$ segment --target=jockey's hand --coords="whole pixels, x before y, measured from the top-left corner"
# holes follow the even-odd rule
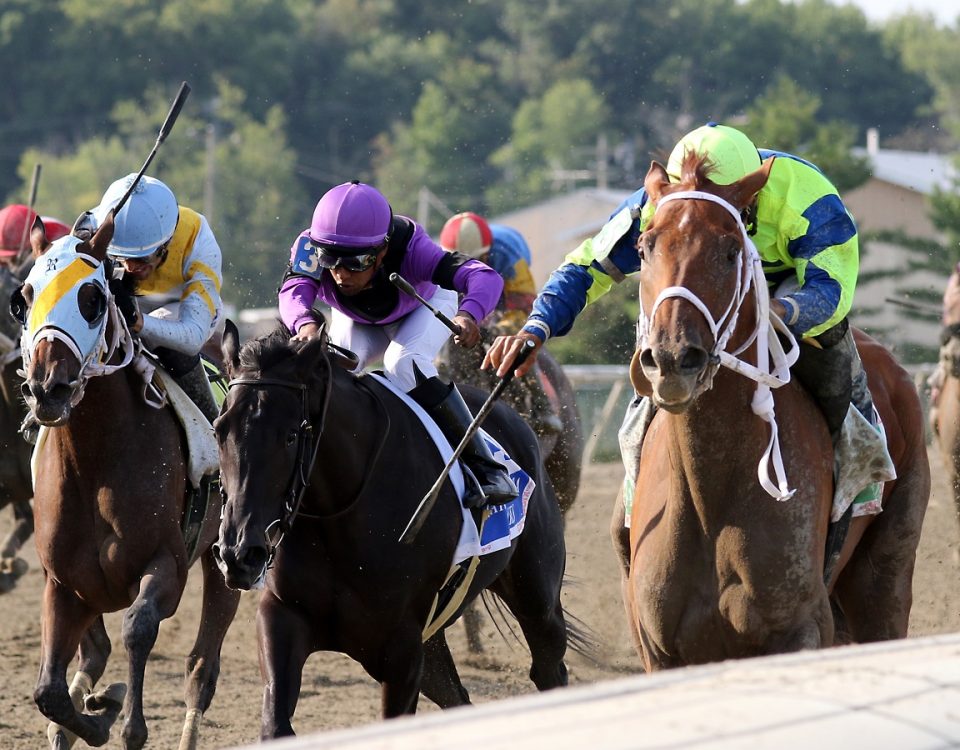
[[[787,312],[786,307],[783,302],[775,298],[770,298],[770,310],[779,317],[782,321],[786,321]]]
[[[481,338],[479,326],[470,314],[463,312],[458,312],[452,321],[460,327],[460,333],[454,336],[454,342],[458,345],[464,348],[471,348],[480,342]]]
[[[124,319],[131,333],[139,333],[143,326],[143,317],[136,298],[129,287],[130,283],[121,278],[111,278],[109,282],[110,289],[116,302],[117,307]]]
[[[515,376],[521,377],[527,374],[534,366],[539,350],[543,344],[540,338],[533,334],[522,331],[518,334],[506,336],[498,336],[488,350],[481,365],[481,369],[495,367],[497,376],[503,378],[510,370],[511,366],[526,341],[533,341],[534,349],[522,366],[516,370]]]
[[[320,326],[314,322],[308,322],[303,325],[297,330],[296,334],[291,337],[291,341],[305,341],[316,335],[320,331]]]

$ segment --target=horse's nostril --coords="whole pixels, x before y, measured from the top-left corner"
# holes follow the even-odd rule
[[[266,564],[268,558],[268,554],[265,547],[257,546],[250,547],[244,552],[242,560],[243,567],[252,571],[260,571]]]
[[[644,368],[656,368],[656,363],[652,349],[648,348],[641,352],[640,359],[641,366]]]
[[[680,364],[681,371],[687,373],[698,373],[704,369],[708,361],[708,353],[703,349],[699,347],[686,347],[682,353]]]

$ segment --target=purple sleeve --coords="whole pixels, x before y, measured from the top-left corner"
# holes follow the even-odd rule
[[[500,274],[489,266],[477,260],[470,260],[458,269],[454,275],[454,286],[462,295],[459,306],[459,310],[470,314],[478,323],[484,320],[495,308],[500,298],[504,285],[504,281]]]
[[[479,323],[495,309],[503,288],[503,279],[494,269],[477,260],[470,260],[455,270],[452,279],[452,289],[460,293],[461,298],[458,310],[468,313]],[[433,280],[438,266],[449,255],[429,237],[423,228],[417,224],[408,244],[407,252],[401,267],[401,275],[414,286],[418,293],[428,299],[433,296],[436,286]]]
[[[281,318],[284,323],[294,334],[302,324],[316,321],[312,309],[319,290],[319,283],[313,279],[302,276],[292,276],[284,282],[279,293],[279,309]]]

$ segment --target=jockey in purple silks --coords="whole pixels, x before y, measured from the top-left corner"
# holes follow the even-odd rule
[[[425,305],[401,292],[388,279],[393,272],[399,274],[434,308],[458,324],[462,332],[453,338],[459,346],[472,347],[480,341],[478,324],[495,308],[503,287],[501,275],[485,264],[457,253],[444,252],[411,218],[395,215],[385,197],[373,187],[356,181],[337,185],[322,196],[314,211],[311,226],[298,236],[290,249],[290,261],[279,292],[279,314],[297,341],[314,336],[321,327],[312,305],[318,301],[331,307],[330,342],[353,351],[359,357],[357,371],[382,358],[388,378],[418,402],[432,416],[453,446],[458,444],[473,417],[456,386],[439,380],[434,360],[451,332]],[[505,468],[494,459],[481,435],[475,434],[462,455],[475,482],[469,482],[464,504],[469,507],[508,502],[518,493]]]

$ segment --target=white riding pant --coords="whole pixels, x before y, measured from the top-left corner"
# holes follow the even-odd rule
[[[356,372],[360,372],[369,364],[382,360],[388,378],[406,393],[416,386],[413,364],[428,378],[438,374],[434,361],[451,332],[431,311],[421,305],[396,322],[386,325],[372,325],[359,322],[336,310],[332,310],[329,333],[331,342],[354,352],[359,360]],[[452,320],[458,308],[458,295],[455,291],[439,288],[429,302],[436,309]]]

